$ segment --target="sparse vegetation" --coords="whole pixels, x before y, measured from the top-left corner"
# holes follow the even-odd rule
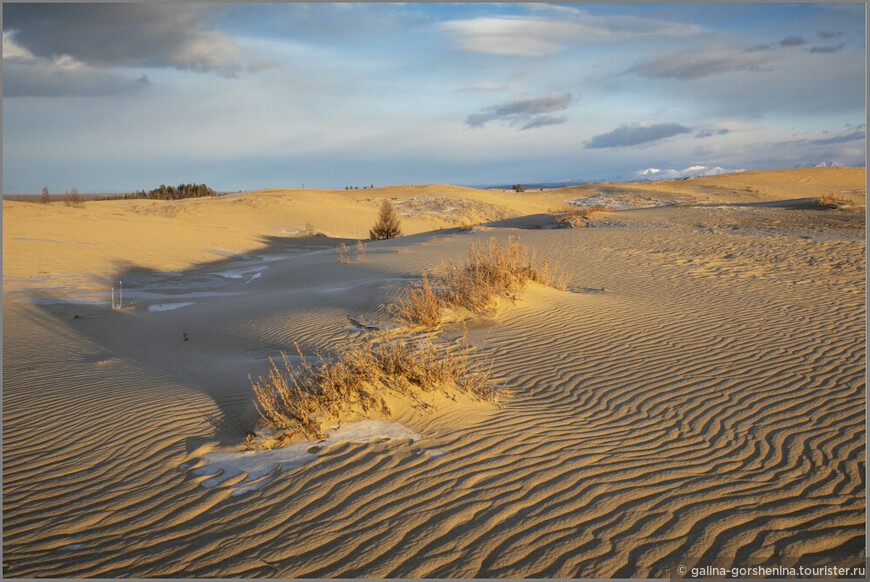
[[[843,204],[848,202],[848,200],[842,197],[832,193],[827,193],[815,200],[815,206],[827,207],[827,206]]]
[[[51,203],[51,198],[49,190],[47,186],[44,186],[42,190],[41,201],[43,204],[47,204]]]
[[[442,264],[431,279],[424,275],[422,281],[407,286],[398,301],[387,308],[393,315],[406,322],[433,328],[440,323],[443,309],[460,307],[479,314],[492,305],[496,297],[517,298],[517,293],[529,283],[534,282],[559,288],[564,288],[562,277],[551,272],[548,262],[540,260],[514,237],[509,237],[506,245],[502,245],[493,237],[484,243],[472,243],[469,247],[465,264],[460,266],[453,263]]]
[[[350,261],[348,257],[349,249],[346,244],[343,242],[336,247],[336,252],[338,256],[338,262],[345,264],[349,263]]]
[[[519,193],[526,192],[521,184],[517,184],[514,186],[514,190]]]
[[[362,240],[358,240],[355,247],[356,253],[356,261],[364,261],[366,258],[366,245]]]
[[[312,439],[323,438],[321,423],[327,416],[335,418],[356,414],[367,415],[372,413],[390,417],[391,411],[383,395],[389,392],[408,395],[452,387],[481,399],[492,399],[493,393],[486,370],[470,363],[468,342],[463,338],[456,344],[439,344],[429,337],[409,336],[394,338],[377,332],[351,345],[336,358],[330,360],[322,358],[316,364],[305,358],[296,344],[301,363],[294,366],[283,352],[280,365],[270,358],[271,369],[268,374],[250,382],[256,396],[254,403],[263,420],[273,423],[277,428],[290,429]]]
[[[315,236],[317,233],[314,226],[312,222],[308,221],[306,221],[305,226],[305,232],[306,236]]]
[[[65,206],[72,207],[80,208],[85,206],[85,201],[83,196],[81,195],[76,187],[73,187],[69,192],[65,192],[63,199]]]
[[[389,239],[401,236],[400,220],[398,215],[390,200],[385,199],[382,203],[380,209],[378,219],[375,225],[370,231],[370,240],[382,240]]]
[[[597,213],[606,212],[611,212],[610,208],[604,205],[579,206],[573,205],[567,205],[558,209],[551,209],[547,212],[551,214],[557,214],[556,218],[557,222],[567,222],[573,219],[586,219]]]

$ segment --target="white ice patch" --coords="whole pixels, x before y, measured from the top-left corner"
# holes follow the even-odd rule
[[[313,446],[324,447],[344,441],[361,442],[407,438],[414,440],[421,438],[419,434],[397,423],[382,421],[362,421],[344,425],[325,440],[287,445],[276,449],[254,452],[246,451],[242,452],[208,453],[204,456],[206,464],[193,470],[194,474],[212,476],[201,483],[205,487],[212,487],[245,473],[245,478],[232,486],[235,490],[230,495],[239,495],[258,488],[269,482],[279,473],[304,464],[315,459],[316,455],[307,451]]]
[[[280,261],[286,259],[291,255],[280,255],[276,256],[260,255],[259,260],[263,262],[271,262]]]
[[[622,210],[671,206],[675,205],[677,201],[664,201],[641,198],[631,195],[620,196],[619,199],[599,194],[567,201],[569,203],[576,206],[585,207],[601,205],[616,210]]]
[[[213,274],[226,278],[235,279],[242,279],[247,275],[256,274],[248,280],[251,280],[261,275],[263,271],[269,268],[268,266],[257,266],[245,268],[228,270],[214,273]]]
[[[167,311],[195,304],[195,302],[180,302],[176,303],[172,303],[151,305],[148,307],[148,311],[156,312],[161,311]]]

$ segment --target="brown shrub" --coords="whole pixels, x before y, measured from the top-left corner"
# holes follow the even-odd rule
[[[403,321],[428,327],[435,327],[440,323],[443,307],[462,307],[476,313],[482,312],[492,305],[496,297],[517,298],[519,293],[530,281],[559,288],[564,288],[563,276],[552,273],[548,262],[539,260],[534,252],[519,243],[516,237],[511,236],[503,247],[494,236],[484,243],[470,243],[465,264],[460,266],[452,263],[442,264],[430,282],[429,277],[424,276],[422,281],[408,285],[397,302],[387,307],[390,312]]]
[[[326,415],[337,417],[354,413],[364,415],[373,412],[389,416],[391,412],[382,394],[391,390],[402,395],[418,391],[427,392],[451,386],[480,399],[491,399],[494,393],[488,378],[489,372],[470,363],[468,344],[464,337],[455,345],[435,343],[430,337],[410,336],[395,338],[380,333],[368,335],[363,341],[351,345],[336,358],[331,360],[321,359],[316,365],[303,356],[296,344],[302,363],[294,366],[282,352],[283,367],[270,358],[271,369],[268,374],[251,382],[255,397],[254,403],[262,419],[281,428],[298,430],[311,439],[322,438],[319,416]]]
[[[572,219],[582,219],[589,218],[596,213],[605,212],[611,212],[610,208],[604,205],[581,206],[567,205],[559,209],[550,209],[548,212],[552,214],[557,214],[556,222],[566,222]]]
[[[845,198],[832,193],[826,193],[815,200],[815,205],[819,206],[840,205],[849,201]]]

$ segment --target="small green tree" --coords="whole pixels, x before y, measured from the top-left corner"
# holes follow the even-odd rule
[[[49,188],[45,185],[42,190],[41,202],[45,204],[47,204],[51,202],[51,197],[49,192]]]
[[[392,204],[389,200],[385,199],[382,203],[380,209],[378,219],[375,225],[370,231],[370,240],[382,240],[389,239],[401,236],[400,223],[399,217]]]

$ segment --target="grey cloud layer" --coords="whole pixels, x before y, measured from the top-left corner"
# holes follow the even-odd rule
[[[792,35],[783,39],[779,42],[780,46],[786,47],[795,46],[800,46],[806,44],[807,40],[802,37],[796,35]]]
[[[554,117],[546,114],[566,109],[572,101],[570,93],[553,93],[541,97],[518,97],[499,105],[488,107],[484,109],[479,113],[468,116],[465,121],[470,127],[479,128],[492,121],[498,121],[505,122],[514,127],[519,126],[523,130],[566,122],[567,117]]]
[[[3,33],[10,33],[15,42],[37,57],[54,58],[66,55],[94,67],[169,67],[217,72],[226,76],[232,76],[239,68],[235,46],[226,35],[205,28],[204,23],[213,7],[195,4],[38,4],[3,4]]]
[[[646,60],[631,67],[627,72],[636,74],[649,78],[669,78],[681,80],[695,79],[707,76],[740,70],[747,70],[756,71],[761,69],[761,65],[769,61],[770,57],[760,53],[760,46],[749,52],[714,51],[685,53],[672,53]]]
[[[689,128],[676,123],[661,123],[655,124],[635,123],[621,126],[611,132],[594,136],[584,146],[589,149],[632,146],[660,140],[691,131]]]

